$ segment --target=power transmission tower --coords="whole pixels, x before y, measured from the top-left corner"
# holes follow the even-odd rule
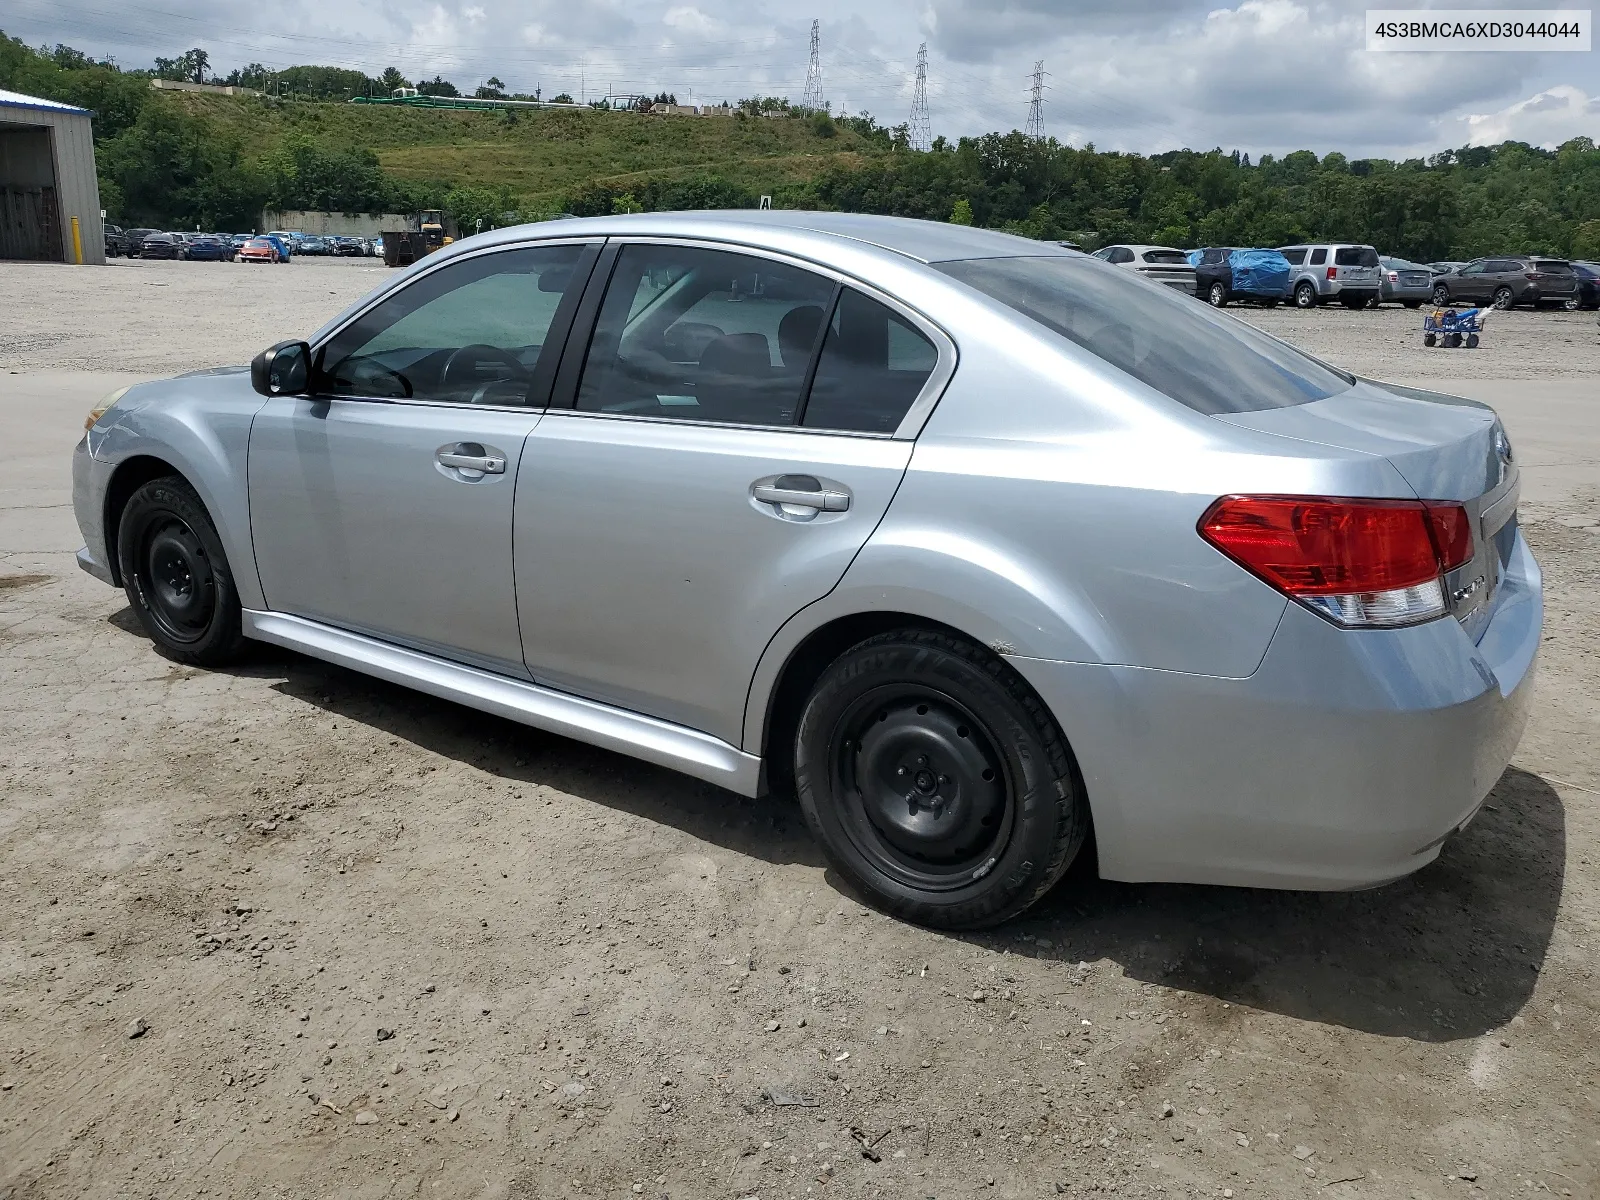
[[[827,106],[823,93],[819,43],[819,21],[814,19],[811,26],[810,37],[809,62],[804,90],[800,107],[813,110],[825,110]]]
[[[1035,141],[1043,141],[1045,137],[1042,106],[1044,102],[1043,93],[1047,85],[1043,82],[1046,75],[1043,60],[1037,60],[1032,75],[1031,98],[1027,123],[1026,136]]]
[[[932,142],[926,89],[927,75],[927,43],[921,43],[918,51],[913,102],[908,129],[910,148],[917,151],[927,151],[931,149]]]

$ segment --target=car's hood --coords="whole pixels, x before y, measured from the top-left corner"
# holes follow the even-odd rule
[[[1350,390],[1308,404],[1218,416],[1219,420],[1261,432],[1385,458],[1392,463],[1420,498],[1465,501],[1497,486],[1502,474],[1498,417],[1491,408],[1474,401],[1402,386],[1360,379]]]
[[[250,368],[247,364],[244,365],[228,365],[199,369],[179,374],[173,378],[183,379],[207,376],[232,375],[249,372]]]

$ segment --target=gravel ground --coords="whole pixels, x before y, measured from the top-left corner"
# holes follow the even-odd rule
[[[66,459],[90,402],[129,377],[241,360],[277,338],[305,333],[383,276],[368,263],[312,260],[281,268],[132,262],[99,271],[0,263],[8,306],[0,403],[0,1197],[742,1197],[1201,1196],[1269,1199],[1600,1194],[1596,957],[1600,947],[1598,561],[1600,545],[1600,393],[1591,315],[1510,314],[1504,353],[1405,349],[1406,311],[1259,314],[1271,327],[1355,368],[1418,377],[1447,361],[1458,389],[1502,400],[1528,474],[1524,519],[1547,574],[1548,636],[1529,733],[1482,815],[1417,876],[1371,893],[1328,895],[1103,883],[1081,868],[1027,918],[995,933],[955,938],[884,919],[843,891],[787,803],[744,800],[685,778],[265,647],[236,671],[192,671],[156,655],[118,594],[77,571]]]

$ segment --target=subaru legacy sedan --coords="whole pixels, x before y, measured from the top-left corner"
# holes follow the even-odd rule
[[[1517,523],[1519,467],[1494,411],[1466,400],[1356,378],[1133,272],[1045,243],[959,226],[833,213],[726,212],[575,219],[487,233],[428,256],[313,334],[266,349],[253,363],[124,388],[91,412],[73,463],[83,569],[120,588],[161,651],[185,664],[224,665],[257,639],[683,772],[742,794],[792,793],[838,874],[891,913],[946,929],[985,926],[1019,914],[1050,888],[1088,844],[1105,878],[1315,889],[1369,888],[1425,866],[1473,816],[1507,764],[1524,724],[1542,621],[1541,576]]]

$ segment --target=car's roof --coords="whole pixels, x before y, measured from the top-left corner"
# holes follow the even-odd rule
[[[461,241],[477,246],[538,236],[709,236],[761,245],[764,233],[790,229],[872,245],[924,263],[980,258],[1032,256],[1068,256],[1077,253],[1051,243],[973,227],[899,217],[804,210],[717,210],[685,212],[664,212],[605,217],[560,219],[499,230]]]

